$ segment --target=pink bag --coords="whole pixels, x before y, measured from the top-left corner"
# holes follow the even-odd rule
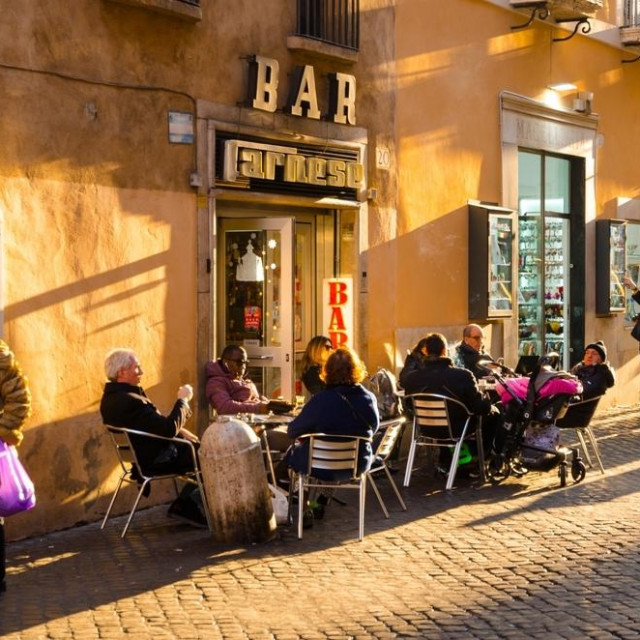
[[[33,483],[20,462],[15,447],[7,445],[4,441],[0,440],[0,517],[4,517],[33,508],[36,503],[35,491]]]

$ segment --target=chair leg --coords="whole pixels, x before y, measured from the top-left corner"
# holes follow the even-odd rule
[[[212,533],[213,531],[213,526],[211,520],[211,516],[208,503],[208,499],[206,495],[200,472],[196,472],[196,478],[197,484],[201,497],[202,501],[208,528],[209,532]]]
[[[588,446],[581,428],[576,428],[576,434],[580,445],[588,466],[593,469],[593,464]]]
[[[147,478],[141,485],[132,509],[126,523],[121,536],[123,540],[126,535],[127,531],[135,513],[140,500],[147,485],[151,481]]]
[[[601,457],[598,444],[592,429],[589,424],[585,429],[586,434],[587,434],[592,447],[593,451],[598,463],[601,473],[605,474],[605,469]]]
[[[370,482],[376,496],[384,514],[387,519],[390,517],[388,511],[380,493],[374,479],[372,474],[366,474]]]
[[[486,480],[485,471],[485,463],[484,444],[482,434],[482,420],[479,420],[477,426],[475,435],[477,451],[477,456],[479,469],[480,479],[481,484],[484,484]]]
[[[121,475],[114,493],[111,500],[108,508],[106,512],[100,528],[104,529],[105,526],[117,497],[118,493],[127,474],[127,472],[123,472],[123,474]]]
[[[303,523],[305,502],[304,497],[304,476],[299,473],[298,478],[298,539],[302,539],[303,535]]]
[[[404,487],[408,487],[410,482],[414,460],[416,448],[417,444],[415,438],[412,438],[405,472],[404,483]]]
[[[366,489],[367,485],[365,476],[368,474],[363,474],[360,479],[360,487],[359,494],[360,492],[359,509],[359,541],[362,541],[364,537],[364,520],[365,516],[366,494]]]
[[[391,486],[395,493],[400,503],[403,510],[406,511],[407,507],[403,499],[393,478],[386,464],[385,463],[384,469]]]
[[[457,441],[452,457],[452,459],[449,471],[447,478],[446,489],[448,490],[452,489],[454,482],[457,470],[458,462],[461,448],[462,446],[463,440],[462,438]]]

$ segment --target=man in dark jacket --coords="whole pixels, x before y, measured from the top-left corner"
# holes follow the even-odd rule
[[[582,400],[588,400],[602,395],[615,384],[615,374],[607,361],[607,350],[605,345],[601,340],[586,346],[582,361],[574,366],[571,371],[580,381],[583,387]],[[574,406],[569,405],[569,409],[563,417],[556,422],[557,427],[566,428],[584,427],[588,425],[597,407],[594,403],[579,403]]]
[[[162,415],[149,399],[140,384],[143,371],[134,351],[127,349],[115,349],[108,354],[104,364],[107,378],[100,407],[103,423],[113,426],[133,429],[170,438],[178,437],[196,444],[198,437],[183,426],[192,414],[189,403],[193,395],[191,385],[183,385],[178,389],[177,398],[172,410],[167,416]],[[154,474],[180,472],[193,470],[193,460],[190,447],[132,435],[132,441],[142,472]],[[202,525],[207,523],[200,510],[194,512],[193,505],[201,506],[201,501],[192,496],[194,486],[189,484],[170,508],[170,514]]]
[[[613,370],[607,362],[607,350],[605,345],[601,340],[586,346],[582,361],[574,366],[571,370],[572,374],[576,375],[583,385],[583,399],[587,399],[602,395],[611,387],[615,384],[615,374]]]
[[[483,440],[485,451],[489,452],[492,446],[495,430],[501,419],[500,411],[492,404],[490,399],[482,394],[472,373],[466,369],[454,366],[450,358],[446,357],[447,349],[446,339],[440,333],[431,333],[425,339],[425,345],[427,354],[422,367],[409,374],[404,381],[405,394],[409,395],[417,393],[432,393],[441,394],[461,401],[472,414],[479,416],[484,416],[483,427]]]
[[[476,379],[482,378],[488,376],[487,365],[500,367],[493,359],[489,353],[484,350],[484,334],[482,328],[476,324],[469,324],[464,327],[462,341],[456,346],[455,365],[466,369],[472,372]]]

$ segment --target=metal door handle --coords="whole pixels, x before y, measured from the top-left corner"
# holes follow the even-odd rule
[[[249,355],[248,358],[252,360],[272,360],[274,356],[272,355],[265,355],[253,356]]]

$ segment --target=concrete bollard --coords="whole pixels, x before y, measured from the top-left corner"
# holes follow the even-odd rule
[[[212,523],[214,539],[219,542],[260,542],[270,538],[277,527],[266,476],[260,439],[244,421],[228,416],[220,416],[207,428],[202,437],[199,455],[205,489]]]

